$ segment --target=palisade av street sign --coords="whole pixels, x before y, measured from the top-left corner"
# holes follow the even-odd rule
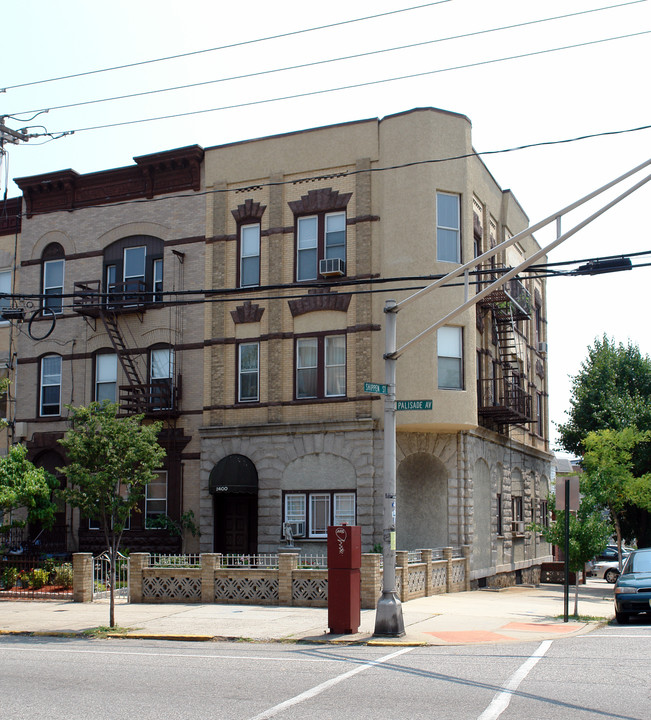
[[[433,405],[433,400],[397,400],[396,403],[396,411],[411,410],[431,410]]]
[[[388,384],[382,384],[366,382],[364,384],[364,392],[381,394],[388,395]]]

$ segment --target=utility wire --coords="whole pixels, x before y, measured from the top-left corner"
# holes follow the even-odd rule
[[[266,187],[303,184],[353,176],[364,173],[375,173],[408,168],[416,166],[448,162],[487,155],[494,155],[508,153],[532,148],[565,144],[596,138],[636,132],[651,129],[651,125],[644,125],[639,127],[588,134],[565,139],[535,142],[504,149],[473,152],[441,158],[432,158],[385,166],[338,172],[329,174],[284,180],[264,182],[251,186],[220,188],[146,198],[140,198],[84,207],[65,208],[67,213],[92,209],[96,211],[106,208],[112,208],[128,205],[176,200],[191,197],[203,197],[216,194],[253,192]],[[51,210],[31,211],[30,217],[51,214]],[[23,213],[17,214],[22,217]]]
[[[356,59],[421,47],[433,44],[462,39],[508,30],[614,9],[618,9],[626,5],[636,4],[647,0],[633,0],[631,2],[586,10],[508,25],[502,26],[403,45],[321,60],[287,66],[181,85],[115,96],[82,101],[44,108],[9,113],[5,116],[19,121],[17,116],[29,113],[50,112],[65,109],[134,98],[200,87],[220,83],[246,79]]]
[[[0,89],[0,92],[20,88],[81,77],[135,67],[187,57],[269,41],[342,26],[426,8],[450,2],[452,0],[436,0],[438,1],[366,16],[278,34],[242,41],[221,46],[183,53],[104,68],[13,85]]]
[[[134,125],[149,122],[179,118],[221,111],[261,105],[270,103],[302,98],[383,84],[433,75],[440,73],[477,67],[583,47],[636,37],[649,34],[650,30],[633,33],[536,51],[449,67],[397,76],[376,80],[282,96],[238,103],[212,108],[118,122],[91,126],[62,131],[54,131],[48,134],[69,134]]]

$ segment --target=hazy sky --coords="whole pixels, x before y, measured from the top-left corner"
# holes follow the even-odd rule
[[[37,125],[33,132],[77,131],[72,135],[48,142],[45,137],[9,147],[8,169],[3,165],[1,187],[7,171],[10,197],[20,194],[11,178],[70,168],[82,173],[131,164],[134,156],[197,143],[204,147],[277,133],[391,114],[417,107],[433,106],[467,115],[472,120],[474,149],[485,152],[609,132],[608,136],[485,156],[484,160],[500,185],[513,191],[533,224],[651,157],[651,130],[620,132],[651,124],[648,73],[651,62],[651,5],[646,1],[611,3],[595,0],[548,0],[544,3],[501,0],[452,0],[436,3],[401,0],[332,0],[329,4],[290,0],[225,3],[206,0],[114,0],[110,2],[23,0],[18,11],[4,16],[0,81],[0,115],[24,113],[5,122],[13,129]],[[619,341],[637,343],[644,353],[651,353],[647,316],[649,267],[612,275],[557,278],[548,280],[548,324],[551,421],[564,421],[570,393],[568,375],[576,374],[594,338],[605,333]],[[651,214],[651,182],[551,253],[550,262],[651,251],[648,218]],[[235,47],[103,73],[16,88],[10,86],[230,45]],[[195,88],[55,110],[58,106],[188,84],[209,83]],[[84,128],[238,105],[246,106],[92,131]],[[409,11],[258,42],[252,40],[419,6]],[[320,62],[417,43],[416,47],[325,63]],[[241,76],[310,63],[322,63],[283,72]],[[536,234],[541,245],[551,241],[555,228]],[[585,216],[584,212],[563,222],[565,231]],[[417,74],[421,76],[386,82],[377,81]],[[304,97],[262,102],[307,93]],[[31,121],[37,110],[51,108]],[[316,92],[362,84],[345,90]],[[650,262],[647,255],[633,261]]]

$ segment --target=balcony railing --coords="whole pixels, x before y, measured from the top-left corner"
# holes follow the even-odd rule
[[[478,413],[480,417],[500,425],[507,425],[533,422],[532,411],[532,397],[522,387],[520,383],[510,378],[490,378],[478,381]]]
[[[142,311],[146,306],[152,303],[152,295],[147,292],[145,282],[141,280],[131,280],[126,282],[109,284],[107,292],[101,293],[101,281],[82,281],[74,283],[73,311],[94,317],[99,317],[100,309],[111,312],[122,313]]]
[[[159,381],[155,382],[120,386],[120,406],[123,411],[129,414],[144,414],[148,416],[163,417],[176,417],[179,413],[180,383],[173,384],[172,382]]]
[[[512,278],[499,289],[494,291],[481,300],[478,304],[490,306],[498,317],[511,318],[518,320],[530,319],[532,309],[531,295],[520,280]],[[493,268],[482,268],[490,271],[482,274],[482,285],[486,286],[495,281],[511,268],[500,266]]]

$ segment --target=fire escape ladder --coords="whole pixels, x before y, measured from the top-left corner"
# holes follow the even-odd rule
[[[100,309],[99,314],[112,344],[116,352],[118,358],[132,391],[136,394],[142,394],[144,399],[144,387],[132,357],[125,343],[119,328],[116,313]]]

